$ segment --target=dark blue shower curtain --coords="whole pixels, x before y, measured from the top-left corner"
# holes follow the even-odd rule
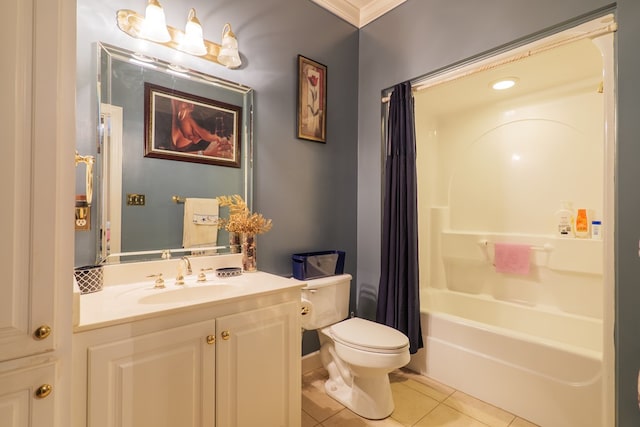
[[[377,321],[399,330],[408,336],[410,343],[410,353],[414,353],[423,346],[420,322],[418,251],[416,157],[413,100],[410,82],[395,85],[390,100],[387,128],[382,246],[381,255],[381,275],[379,285],[377,303]]]

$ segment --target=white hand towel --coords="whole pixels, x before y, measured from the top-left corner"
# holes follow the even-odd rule
[[[217,199],[199,198],[186,198],[184,206],[183,233],[183,248],[210,246],[215,246],[217,242],[219,210]]]

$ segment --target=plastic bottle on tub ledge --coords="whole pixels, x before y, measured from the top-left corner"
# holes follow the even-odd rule
[[[602,222],[599,220],[593,220],[591,223],[591,235],[592,239],[598,239],[596,240],[602,239]]]
[[[583,238],[590,238],[590,225],[587,212],[587,209],[578,209],[575,222],[575,231],[576,237]]]
[[[572,203],[568,201],[562,201],[560,209],[555,213],[557,224],[557,235],[561,237],[575,237],[574,226],[574,212],[572,207]]]

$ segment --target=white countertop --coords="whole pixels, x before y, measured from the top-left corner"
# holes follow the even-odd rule
[[[261,295],[266,295],[301,288],[306,283],[263,272],[246,272],[236,277],[218,278],[214,272],[207,273],[207,282],[197,282],[197,272],[185,277],[185,285],[176,285],[173,278],[165,279],[165,289],[154,289],[155,279],[149,278],[139,282],[127,284],[114,284],[104,287],[101,291],[79,296],[79,303],[75,306],[79,314],[73,331],[78,332],[188,310],[206,305],[215,305],[235,302]]]

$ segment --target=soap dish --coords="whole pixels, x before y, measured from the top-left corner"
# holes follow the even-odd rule
[[[237,267],[228,267],[226,268],[219,268],[215,270],[216,272],[217,277],[224,278],[238,276],[242,274],[242,272],[241,268]]]

